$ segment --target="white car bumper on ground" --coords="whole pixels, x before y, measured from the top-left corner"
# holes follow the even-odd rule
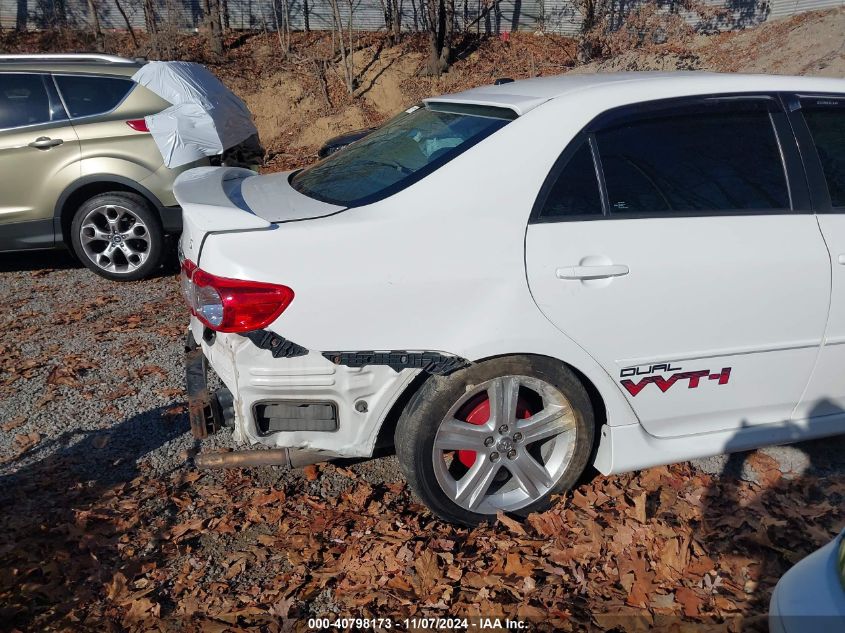
[[[321,452],[327,457],[364,457],[372,454],[381,424],[393,404],[418,371],[407,369],[398,372],[386,366],[349,367],[332,363],[319,352],[311,351],[299,356],[275,358],[269,349],[262,349],[246,336],[220,333],[204,337],[204,327],[195,317],[191,319],[191,333],[207,362],[232,394],[236,442]],[[205,387],[204,375],[192,387],[189,368],[189,400],[196,409]],[[195,371],[204,374],[204,368]]]
[[[845,538],[845,529],[839,536],[830,543],[800,561],[783,576],[776,586],[770,602],[769,626],[771,633],[839,633],[845,630],[845,561],[840,561],[842,543]]]

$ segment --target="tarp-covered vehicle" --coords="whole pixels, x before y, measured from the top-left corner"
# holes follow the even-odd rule
[[[159,62],[148,62],[133,75],[133,80],[173,105],[162,111],[145,117],[146,124],[168,167],[175,168],[207,157],[217,164],[250,168],[260,165],[264,153],[258,138],[258,133],[247,106],[227,88],[204,66],[191,62]]]

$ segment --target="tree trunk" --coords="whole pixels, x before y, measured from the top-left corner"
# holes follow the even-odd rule
[[[439,73],[447,71],[449,67],[451,59],[452,40],[454,30],[455,8],[455,0],[444,0],[443,9],[445,10],[444,29],[442,40],[442,45],[438,62],[439,68]]]
[[[137,38],[134,30],[126,13],[119,0],[114,0],[116,6],[124,21],[133,43],[134,48],[137,50],[138,46]]]
[[[221,19],[220,0],[203,0],[204,24],[206,32],[206,37],[211,51],[216,55],[222,55],[223,51],[223,43]]]
[[[346,87],[350,95],[354,90],[354,80],[349,62],[349,58],[344,40],[344,31],[338,4],[338,0],[330,0],[330,4],[332,9],[335,26],[337,32]]]
[[[17,0],[16,5],[16,18],[15,29],[19,32],[26,32],[28,25],[28,20],[29,16],[28,11],[28,5],[27,0]]]
[[[292,34],[291,17],[289,0],[283,0],[284,17],[285,25],[285,53],[287,54],[290,52],[292,44]]]
[[[310,32],[310,28],[309,7],[308,0],[303,0],[303,8],[304,32]]]
[[[441,0],[427,0],[427,17],[429,36],[429,59],[427,64],[426,73],[433,76],[439,76],[440,72],[439,61],[441,44],[440,35],[440,13]]]
[[[228,0],[221,0],[220,4],[221,20],[222,25],[224,32],[228,32],[230,29],[230,20],[228,4]]]
[[[94,35],[96,47],[98,52],[105,52],[105,45],[104,36],[102,31],[98,14],[98,9],[95,0],[87,0],[88,9],[92,22],[92,27]]]
[[[392,16],[393,22],[392,35],[394,44],[398,44],[401,39],[401,12],[399,0],[388,0],[392,5]]]
[[[155,6],[153,0],[143,0],[143,9],[146,29],[150,40],[152,50],[155,55],[158,55],[159,51],[158,30],[157,18],[155,10]]]
[[[388,38],[388,42],[391,47],[394,43],[393,41],[392,26],[392,19],[390,11],[390,0],[380,0],[386,31]]]

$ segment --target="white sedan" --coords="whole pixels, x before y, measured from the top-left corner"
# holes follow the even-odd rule
[[[370,456],[378,444],[394,443],[399,461],[414,491],[439,517],[472,525],[503,511],[521,515],[547,507],[552,497],[571,487],[590,464],[605,474],[845,432],[845,80],[678,72],[535,78],[427,99],[349,147],[302,171],[259,176],[236,168],[199,168],[180,176],[175,193],[184,210],[183,287],[192,313],[187,367],[192,425],[198,437],[232,421],[236,440],[277,450],[233,453],[217,463],[228,465]],[[227,388],[210,395],[204,378],[209,364]]]

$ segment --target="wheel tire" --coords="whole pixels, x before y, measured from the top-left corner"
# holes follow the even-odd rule
[[[160,266],[164,248],[164,234],[158,215],[147,200],[139,195],[127,192],[109,192],[94,196],[81,205],[75,214],[71,226],[71,242],[76,255],[85,266],[102,277],[117,281],[133,281],[147,277]],[[112,241],[117,233],[121,234],[119,243]],[[112,220],[109,216],[114,214],[116,218]]]
[[[484,361],[446,376],[433,376],[425,382],[406,407],[397,424],[395,435],[396,454],[407,481],[417,496],[439,517],[450,522],[472,526],[494,519],[498,510],[519,516],[547,509],[551,504],[551,498],[574,486],[588,465],[594,443],[595,425],[592,406],[586,390],[574,373],[559,362],[541,356],[513,356]],[[438,460],[447,461],[443,448],[435,449],[435,439],[441,426],[448,431],[445,417],[464,419],[458,413],[462,407],[471,405],[467,398],[490,398],[488,390],[499,384],[504,393],[515,380],[518,386],[515,421],[507,434],[496,434],[501,430],[500,419],[490,417],[484,424],[483,434],[493,433],[495,444],[488,448],[481,444],[474,459],[493,462],[494,454],[481,452],[498,450],[504,437],[508,455],[517,452],[511,463],[503,454],[495,478],[508,478],[503,485],[495,480],[483,487],[482,512],[477,512],[458,504],[445,490],[440,482],[446,475]],[[536,403],[538,394],[542,402],[541,409],[551,412],[557,407],[563,412],[560,417],[567,430],[559,435],[536,441],[512,430],[526,428],[529,422],[525,414],[538,414],[537,405],[520,416],[524,393]],[[529,448],[545,473],[544,486],[534,488],[534,497],[518,482],[507,466],[525,458]],[[494,507],[491,485],[501,486],[493,495],[514,499],[521,493],[525,499],[501,508]],[[467,468],[460,450],[455,450],[448,468]],[[524,445],[512,445],[518,434]],[[471,446],[477,446],[474,433]],[[512,493],[504,489],[508,487],[516,488]],[[539,451],[549,453],[546,458]]]

